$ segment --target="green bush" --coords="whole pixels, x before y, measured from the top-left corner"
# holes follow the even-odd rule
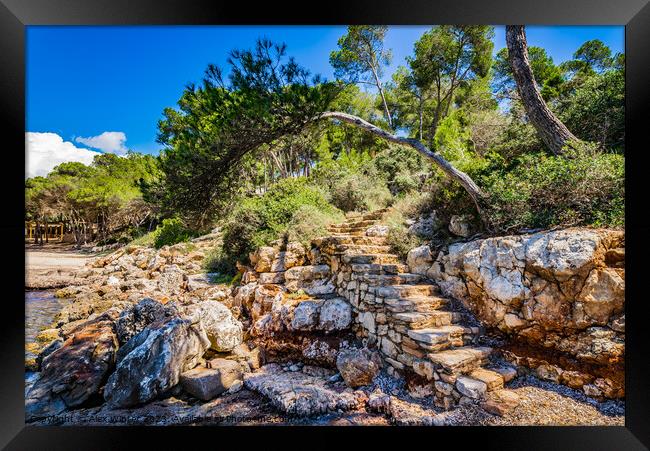
[[[171,245],[182,242],[187,241],[192,237],[197,236],[195,232],[185,226],[183,222],[180,218],[173,218],[169,219],[164,219],[161,224],[154,232],[155,236],[154,243],[154,247],[160,248],[166,245]]]
[[[337,209],[328,203],[326,195],[322,189],[309,184],[306,178],[283,179],[268,190],[264,195],[243,200],[229,215],[224,225],[223,248],[212,257],[210,265],[216,272],[235,273],[235,262],[247,263],[249,254],[259,247],[266,245],[283,236],[292,225],[297,227],[301,234],[316,233],[308,231],[309,216],[318,212],[321,216],[313,218],[317,222],[326,222],[325,218],[331,217],[332,223],[340,214]]]
[[[341,210],[346,212],[353,211],[370,211],[388,206],[392,198],[391,194],[384,181],[380,177],[356,173],[350,174],[338,181],[331,191],[331,200],[334,205]]]
[[[488,193],[490,207],[486,212],[489,221],[495,231],[508,231],[523,228],[546,228],[554,226],[564,226],[585,225],[609,227],[621,227],[624,223],[624,159],[621,155],[595,152],[593,146],[583,145],[577,150],[570,150],[561,156],[549,156],[541,153],[520,157],[515,168],[507,173],[493,172],[483,179],[482,184]]]
[[[311,205],[304,205],[295,212],[288,226],[288,241],[299,241],[307,250],[311,240],[318,237],[328,235],[327,226],[331,224],[343,222],[346,217],[339,211],[332,212],[328,211],[323,211]]]
[[[412,249],[421,245],[423,240],[414,234],[410,233],[406,224],[406,220],[407,216],[402,212],[402,209],[392,209],[390,213],[384,219],[385,224],[389,226],[389,232],[387,238],[387,243],[395,254],[399,255],[401,259],[406,259],[408,252]],[[409,209],[410,203],[405,203],[406,210],[410,211]]]

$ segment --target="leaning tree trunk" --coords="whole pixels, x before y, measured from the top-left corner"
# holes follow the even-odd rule
[[[527,44],[524,25],[507,25],[506,30],[506,39],[508,51],[508,57],[519,95],[529,119],[544,143],[554,155],[560,154],[567,141],[578,140],[568,129],[550,110],[543,99],[535,82],[533,74],[528,57]]]
[[[483,192],[469,176],[463,172],[457,169],[439,154],[432,151],[416,139],[399,137],[388,132],[356,116],[340,112],[324,112],[318,118],[322,119],[327,118],[337,119],[355,126],[379,136],[389,141],[399,144],[409,146],[413,148],[435,163],[445,174],[462,185],[472,199],[483,222],[487,226],[486,221],[482,213],[482,208],[485,204],[486,196]]]

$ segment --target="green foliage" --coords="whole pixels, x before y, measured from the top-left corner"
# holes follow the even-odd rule
[[[406,193],[419,189],[422,185],[422,181],[426,178],[430,164],[425,159],[422,155],[410,147],[391,145],[376,155],[372,161],[372,165],[377,171],[380,177],[386,180],[391,193],[395,195]]]
[[[351,173],[336,182],[335,186],[331,189],[331,202],[338,208],[346,212],[351,211],[369,211],[384,207],[388,205],[391,199],[391,194],[383,180],[363,173]]]
[[[363,81],[375,83],[377,78],[381,78],[383,67],[389,65],[391,60],[391,51],[383,49],[383,42],[388,26],[361,25],[359,26],[348,26],[347,33],[338,40],[339,50],[331,52],[330,62],[335,71],[335,76],[353,83]]]
[[[161,224],[154,232],[155,236],[154,241],[154,247],[160,248],[166,245],[171,245],[182,242],[189,241],[190,238],[197,236],[195,232],[185,226],[184,222],[179,218],[172,218],[168,219],[164,219]]]
[[[564,87],[563,67],[556,66],[551,58],[543,48],[533,46],[528,48],[528,56],[535,80],[539,88],[543,98],[547,101],[554,99],[561,95]],[[508,57],[508,48],[503,48],[496,54],[494,67],[495,85],[498,92],[507,96],[516,89]]]
[[[620,155],[595,152],[593,146],[584,146],[576,150],[568,150],[564,156],[548,156],[541,153],[519,157],[516,168],[508,172],[493,171],[483,179],[483,184],[490,197],[489,220],[496,231],[509,231],[524,228],[545,228],[553,226],[587,225],[602,226],[622,226],[624,222],[624,160]]]
[[[26,180],[26,219],[37,219],[41,221],[65,221],[74,227],[82,222],[99,224],[98,238],[104,242],[127,241],[141,228],[155,220],[156,206],[145,203],[141,186],[157,178],[159,174],[156,159],[152,156],[129,152],[125,157],[119,157],[113,154],[102,154],[95,156],[92,164],[88,166],[77,162],[69,162],[58,165],[45,177],[37,177]]]
[[[580,139],[599,143],[602,147],[613,150],[622,151],[625,143],[625,78],[622,70],[610,70],[600,74],[596,74],[586,79],[559,108],[561,121]]]
[[[412,249],[419,246],[423,243],[422,239],[414,234],[410,233],[406,224],[406,219],[415,213],[411,203],[405,204],[401,203],[402,208],[394,208],[387,216],[384,221],[389,228],[389,230],[386,241],[391,248],[391,251],[398,255],[403,259],[406,259],[408,252]]]
[[[249,254],[259,247],[264,246],[281,237],[290,230],[292,224],[302,231],[293,233],[309,233],[306,214],[317,211],[323,215],[319,218],[315,218],[316,224],[325,217],[335,220],[341,214],[329,204],[322,189],[309,184],[306,178],[292,178],[282,180],[270,188],[268,192],[261,196],[242,200],[230,214],[225,222],[222,248],[212,260],[212,268],[219,272],[234,273],[236,261],[247,262]]]
[[[247,169],[254,164],[254,153],[264,145],[288,135],[298,135],[317,114],[325,110],[340,89],[337,85],[324,82],[318,77],[310,77],[308,71],[286,56],[286,46],[274,44],[267,40],[259,40],[254,50],[231,52],[228,84],[223,79],[221,69],[212,65],[208,66],[202,87],[188,86],[179,101],[179,110],[165,109],[165,119],[159,123],[159,141],[167,146],[161,156],[161,166],[164,175],[160,183],[152,187],[151,194],[163,207],[166,212],[180,212],[188,219],[200,224],[208,223],[217,212],[226,207],[248,188],[241,182],[246,180]]]
[[[336,223],[344,222],[345,218],[339,211],[331,210],[323,210],[311,205],[303,205],[295,211],[290,222],[287,227],[287,233],[288,241],[298,241],[307,249],[309,249],[311,240],[315,238],[328,235],[327,226]]]

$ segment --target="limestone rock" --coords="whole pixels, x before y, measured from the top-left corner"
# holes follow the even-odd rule
[[[194,304],[186,307],[183,314],[194,324],[200,321],[211,343],[211,348],[219,352],[226,352],[231,350],[241,343],[243,338],[243,327],[242,323],[235,319],[230,310],[224,305],[217,301],[205,301],[198,304]]]
[[[328,332],[345,329],[350,326],[352,319],[352,309],[349,303],[341,298],[333,298],[323,302],[320,312],[320,316],[319,327]]]
[[[180,374],[196,366],[210,343],[204,330],[190,321],[177,317],[171,317],[149,325],[120,349],[117,356],[118,362],[115,372],[109,377],[104,390],[104,398],[112,407],[127,407],[150,401],[159,395],[175,386],[179,382]]]
[[[487,386],[484,382],[465,376],[459,376],[456,381],[456,388],[460,393],[473,399],[479,399],[483,397],[487,391]]]
[[[619,313],[622,311],[625,299],[625,282],[615,270],[608,268],[598,269],[592,270],[582,290],[576,299],[583,304],[584,313],[594,320],[598,324],[606,324],[613,313]]]
[[[293,312],[293,317],[288,327],[293,330],[297,330],[306,331],[314,329],[318,324],[321,305],[321,302],[314,300],[310,300],[306,301],[300,302]]]
[[[243,374],[240,364],[236,361],[217,358],[210,361],[208,367],[197,367],[185,372],[180,375],[180,384],[184,390],[193,396],[204,401],[207,401],[230,389],[235,382],[242,380]]]
[[[453,234],[462,237],[467,237],[471,235],[471,230],[469,220],[465,216],[453,215],[450,220],[449,227],[449,231]]]
[[[431,266],[433,259],[429,246],[425,245],[412,249],[408,252],[407,259],[407,264],[411,273],[420,274],[424,275],[428,270]]]
[[[377,237],[387,237],[390,230],[390,227],[385,225],[380,224],[376,224],[366,229],[366,236]]]
[[[119,342],[123,345],[140,332],[148,325],[154,322],[159,321],[175,313],[174,309],[165,306],[161,303],[150,298],[144,298],[134,305],[122,311],[116,323],[116,330]]]
[[[352,393],[344,391],[340,393],[328,387],[326,379],[309,376],[301,372],[284,372],[278,364],[270,364],[263,367],[257,372],[244,375],[244,385],[247,389],[255,391],[268,398],[274,406],[285,413],[302,417],[338,411],[346,411],[358,408],[362,405],[361,400]]]
[[[343,379],[347,385],[354,388],[371,384],[373,379],[379,371],[381,367],[381,359],[378,353],[373,352],[366,348],[347,348],[339,350],[336,364],[338,369]]]
[[[78,406],[98,392],[105,378],[114,366],[115,354],[118,344],[114,326],[115,318],[110,312],[77,326],[59,348],[43,358],[40,377],[34,384],[26,395],[26,417],[28,421],[35,419],[58,414],[69,408]]]
[[[494,391],[488,394],[488,399],[481,404],[481,407],[488,412],[500,416],[504,416],[518,406],[520,402],[520,398],[514,391],[503,389]]]

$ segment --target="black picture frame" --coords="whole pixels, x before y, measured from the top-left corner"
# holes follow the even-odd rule
[[[650,444],[650,364],[646,356],[645,318],[643,314],[645,257],[650,250],[649,239],[650,223],[646,218],[647,200],[646,129],[649,123],[647,109],[649,97],[647,73],[650,68],[650,7],[647,0],[502,0],[487,2],[464,0],[431,1],[419,0],[385,1],[372,0],[352,1],[331,0],[317,4],[265,2],[258,4],[192,0],[0,0],[0,115],[6,130],[2,173],[4,217],[0,223],[3,242],[4,281],[0,353],[0,444],[8,449],[108,449],[140,446],[169,448],[172,435],[184,434],[183,444],[190,447],[207,445],[252,447],[251,438],[259,440],[263,446],[295,444],[305,446],[322,443],[334,448],[347,442],[346,436],[360,433],[380,441],[392,435],[409,446],[475,446],[481,449],[646,449]],[[20,151],[25,143],[25,27],[31,25],[104,25],[275,24],[360,24],[441,24],[445,23],[559,25],[605,24],[625,25],[626,83],[626,239],[627,298],[626,407],[625,427],[397,428],[308,428],[259,428],[254,435],[246,428],[172,428],[72,427],[37,427],[24,425],[24,304],[24,250],[23,245],[24,183]],[[232,444],[226,445],[225,434],[238,436]],[[135,438],[146,438],[145,444],[139,444]],[[349,443],[354,446],[368,447],[365,443]]]

